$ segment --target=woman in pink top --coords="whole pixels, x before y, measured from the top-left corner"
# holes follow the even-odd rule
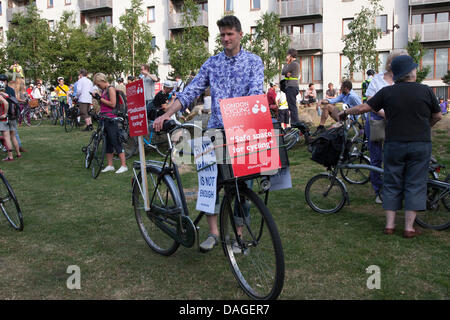
[[[115,173],[122,173],[128,170],[125,159],[125,154],[119,136],[119,129],[116,121],[112,120],[116,117],[112,112],[116,105],[116,89],[110,85],[103,73],[98,73],[94,75],[93,81],[96,86],[102,90],[102,94],[101,96],[97,93],[93,96],[99,101],[100,107],[100,112],[106,116],[107,118],[103,120],[106,138],[106,151],[107,165],[101,172],[115,171],[113,164],[113,155],[114,151],[118,154],[121,161],[121,166]]]

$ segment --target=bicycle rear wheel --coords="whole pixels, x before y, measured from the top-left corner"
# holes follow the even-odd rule
[[[106,150],[106,145],[104,137],[104,135],[99,135],[94,143],[91,165],[92,167],[92,176],[95,180],[97,178],[103,168],[103,166]]]
[[[326,214],[338,212],[344,206],[346,199],[346,192],[342,182],[335,178],[331,174],[323,173],[315,176],[308,181],[305,190],[305,198],[309,206],[315,211],[322,214]]]
[[[450,211],[447,206],[450,202],[450,192],[443,187],[429,183],[427,185],[427,210],[417,214],[415,222],[422,227],[431,229],[436,230],[444,230],[450,227]]]
[[[66,117],[64,122],[64,126],[65,130],[67,133],[72,131],[75,123],[76,119],[72,119],[71,117]]]
[[[369,181],[370,175],[370,171],[366,169],[359,169],[341,168],[340,173],[345,181],[351,184],[356,184],[361,185],[365,184]],[[351,159],[347,162],[350,164],[363,164],[370,165],[370,159],[361,154],[354,156],[350,155]]]
[[[59,112],[57,107],[52,107],[51,112],[51,123],[54,125],[56,125],[59,119]]]
[[[132,199],[136,220],[141,234],[149,247],[157,253],[166,256],[170,256],[177,250],[180,244],[176,241],[160,228],[161,226],[175,233],[177,232],[177,226],[176,222],[179,217],[179,214],[170,215],[160,214],[152,211],[148,212],[145,211],[144,200],[138,184],[135,180],[132,195]],[[157,190],[151,206],[169,210],[182,207],[174,181],[170,176],[166,174],[159,185],[156,184],[159,171],[151,167],[147,167],[147,181],[150,201],[157,187]],[[137,177],[141,183],[141,173]]]
[[[220,230],[222,246],[233,273],[240,286],[249,297],[258,300],[276,299],[282,291],[285,273],[284,256],[281,242],[276,225],[268,209],[263,202],[252,190],[245,188],[239,191],[240,202],[245,218],[237,217],[242,216],[236,194],[226,194],[221,204],[220,217]],[[240,234],[241,244],[238,243],[236,234]]]
[[[12,188],[7,180],[2,173],[0,175],[1,179],[0,186],[0,210],[2,211],[6,218],[13,228],[19,231],[22,231],[24,226],[22,213],[19,204]]]

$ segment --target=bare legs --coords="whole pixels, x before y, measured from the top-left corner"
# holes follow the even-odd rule
[[[404,230],[407,231],[415,231],[414,226],[413,228],[414,223],[417,213],[416,211],[405,211],[405,225]],[[396,211],[385,210],[386,216],[386,229],[395,229],[395,221]]]

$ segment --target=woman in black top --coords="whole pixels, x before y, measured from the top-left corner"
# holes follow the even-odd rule
[[[393,59],[391,66],[394,77],[395,84],[382,89],[364,104],[345,110],[339,114],[341,119],[350,114],[357,114],[384,109],[386,121],[384,150],[383,201],[383,207],[386,212],[386,226],[384,230],[384,234],[395,234],[395,219],[396,211],[402,209],[402,204],[404,200],[405,218],[405,228],[403,234],[404,238],[411,238],[421,233],[413,228],[417,212],[426,210],[427,182],[428,169],[431,153],[431,127],[439,121],[442,117],[436,97],[430,87],[416,82],[416,70],[417,66],[409,55],[402,55]]]

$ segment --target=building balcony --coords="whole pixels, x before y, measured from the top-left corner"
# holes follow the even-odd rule
[[[449,1],[447,0],[409,0],[409,5],[412,6],[416,6],[421,5],[419,6],[431,4],[447,3],[447,5]]]
[[[303,33],[305,34],[290,35],[290,48],[292,48],[298,50],[316,50],[321,49],[323,48],[322,41],[322,33]]]
[[[439,23],[431,23],[417,24],[409,25],[409,39],[412,40],[415,38],[416,34],[420,35],[421,42],[447,41],[450,41],[450,22],[441,22]]]
[[[277,4],[278,8],[278,13],[280,16],[280,18],[286,18],[306,16],[317,15],[321,16],[323,11],[322,0],[289,0],[287,1],[281,1]]]
[[[112,10],[113,6],[113,1],[111,0],[79,0],[79,7],[81,12],[92,11]]]
[[[186,26],[183,21],[183,13],[177,13],[173,14],[169,14],[168,24],[168,28],[171,29],[176,29],[185,28]],[[208,12],[203,10],[202,10],[194,26],[208,26]]]
[[[8,23],[11,22],[14,14],[26,14],[27,10],[27,7],[25,6],[21,6],[19,7],[7,8],[6,15],[7,21]]]

